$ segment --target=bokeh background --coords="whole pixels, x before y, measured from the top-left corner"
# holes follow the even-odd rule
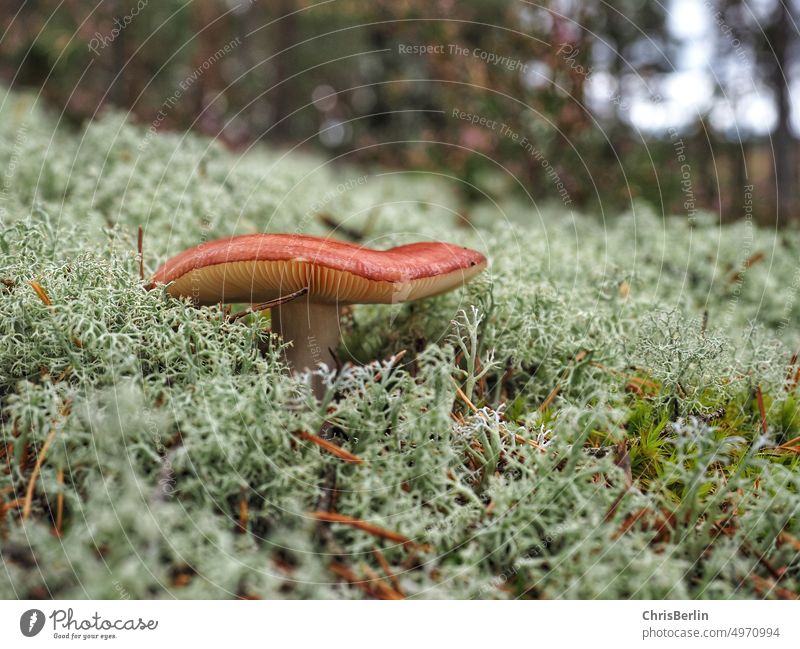
[[[0,79],[13,89],[33,88],[76,126],[111,106],[130,112],[135,121],[159,131],[193,129],[215,136],[235,150],[264,139],[275,145],[313,149],[353,161],[453,174],[467,181],[462,189],[465,206],[482,193],[492,198],[525,191],[538,200],[563,201],[576,210],[614,215],[639,200],[649,201],[659,213],[693,217],[700,208],[714,211],[724,223],[744,216],[745,188],[752,186],[758,222],[784,226],[798,217],[797,138],[800,119],[795,108],[800,57],[796,20],[800,11],[793,0],[685,0],[604,2],[489,0],[377,0],[369,3],[346,0],[166,0],[44,1],[5,0],[0,15]],[[500,124],[534,144],[539,157],[510,137],[498,135]],[[483,124],[453,117],[454,109],[485,118]]]

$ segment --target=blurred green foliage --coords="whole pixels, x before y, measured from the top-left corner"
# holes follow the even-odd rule
[[[0,74],[12,87],[33,86],[73,124],[93,117],[110,104],[130,112],[139,123],[160,130],[192,128],[219,138],[233,148],[243,148],[261,137],[288,147],[317,148],[350,160],[452,175],[463,181],[461,200],[466,204],[484,196],[496,200],[512,192],[602,215],[629,208],[633,200],[646,199],[659,211],[692,217],[697,206],[721,211],[725,219],[741,217],[742,153],[736,144],[707,133],[699,122],[683,134],[693,170],[689,202],[673,140],[640,134],[632,124],[628,80],[642,81],[655,96],[674,54],[663,8],[631,0],[613,4],[545,2],[534,4],[508,0],[364,2],[289,0],[164,0],[145,2],[140,10],[134,0],[113,0],[97,5],[74,1],[38,3],[35,7],[13,0],[0,21],[6,32],[0,44]],[[592,74],[612,80],[599,110],[589,108],[585,85]],[[455,112],[475,116],[476,123],[453,116]],[[761,195],[767,206],[772,196],[768,190]]]

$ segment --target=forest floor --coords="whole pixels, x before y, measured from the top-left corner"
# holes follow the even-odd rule
[[[22,95],[0,94],[0,555],[0,597],[113,598],[795,598],[800,590],[800,426],[799,415],[800,232],[771,232],[746,221],[720,227],[711,216],[662,218],[641,204],[620,215],[578,215],[563,207],[506,199],[463,205],[454,181],[410,172],[363,169],[259,146],[237,155],[196,134],[153,134],[112,114],[72,131]],[[418,240],[446,240],[480,250],[491,262],[485,274],[462,290],[409,305],[352,307],[342,318],[341,367],[320,372],[329,390],[320,402],[310,395],[309,378],[288,373],[267,313],[231,321],[222,307],[199,308],[144,285],[164,259],[202,241],[250,232],[299,232],[331,236],[380,248]],[[138,228],[143,232],[143,272],[138,259]]]

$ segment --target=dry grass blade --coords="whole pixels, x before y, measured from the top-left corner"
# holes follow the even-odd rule
[[[297,431],[295,434],[299,437],[316,445],[342,460],[349,463],[356,464],[363,464],[363,459],[343,449],[333,442],[313,434],[306,431]]]

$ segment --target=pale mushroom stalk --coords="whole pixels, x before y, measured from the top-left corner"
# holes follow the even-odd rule
[[[293,370],[298,371],[316,367],[323,363],[330,367],[334,364],[332,354],[339,345],[339,308],[336,304],[314,303],[307,295],[291,301],[272,309],[272,330],[281,336],[283,340],[291,345],[286,351],[286,361]]]

